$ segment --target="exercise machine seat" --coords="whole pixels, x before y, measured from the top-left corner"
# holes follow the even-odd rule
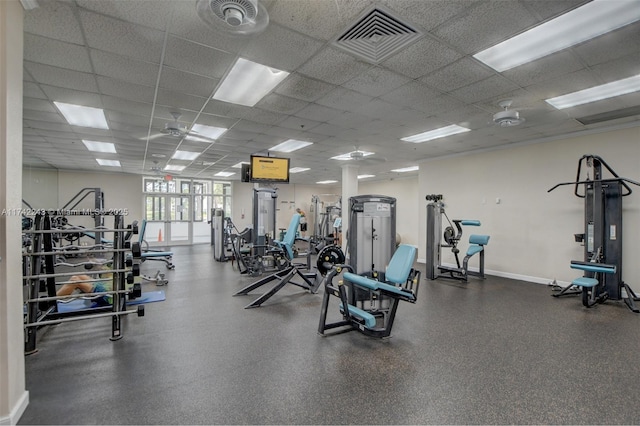
[[[404,244],[399,246],[390,261],[385,273],[385,282],[378,281],[373,279],[349,272],[344,272],[344,278],[349,281],[359,286],[372,290],[381,290],[392,293],[415,299],[414,295],[406,291],[401,286],[407,281],[415,260],[417,252],[416,247]]]
[[[472,234],[469,238],[470,245],[468,248],[466,255],[470,257],[484,250],[484,245],[488,244],[490,236],[486,235],[482,235]]]
[[[607,273],[605,274],[615,273],[617,269],[615,265],[611,265],[591,262],[572,261],[570,266],[572,269],[576,269],[596,273]],[[599,283],[598,279],[589,277],[578,277],[572,281],[572,285],[584,287],[596,287]]]
[[[296,239],[296,235],[300,220],[300,215],[297,213],[295,213],[292,218],[290,222],[289,226],[282,240],[283,241],[274,241],[274,244],[278,247],[285,250],[288,259],[291,260],[294,258],[293,247]]]

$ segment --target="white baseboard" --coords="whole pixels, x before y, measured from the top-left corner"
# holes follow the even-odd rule
[[[0,417],[0,425],[15,425],[20,419],[22,415],[26,409],[29,403],[29,392],[25,391],[22,395],[17,403],[11,411],[10,415],[7,417]]]
[[[494,270],[485,269],[485,275],[489,275],[530,282],[540,284],[548,285],[553,283],[563,287],[569,285],[569,282],[561,281],[556,281],[552,278],[537,277]],[[469,270],[475,272],[479,272],[479,268],[475,267],[470,267]],[[420,258],[416,260],[419,263],[426,263],[426,259]],[[454,267],[457,265],[446,263],[442,266]]]

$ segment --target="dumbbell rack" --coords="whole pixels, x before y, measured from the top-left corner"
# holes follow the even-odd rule
[[[113,241],[111,245],[101,244],[101,239],[96,239],[96,244],[92,246],[67,246],[58,249],[54,248],[53,234],[63,235],[67,232],[78,232],[77,229],[64,230],[52,228],[52,219],[65,213],[63,211],[51,210],[36,214],[33,229],[23,231],[32,235],[32,245],[23,251],[24,270],[23,283],[26,289],[25,338],[25,355],[36,353],[37,331],[40,327],[71,321],[108,317],[112,318],[111,340],[118,340],[122,338],[121,321],[122,316],[135,313],[139,316],[144,316],[144,305],[138,305],[136,309],[127,309],[126,299],[133,299],[141,295],[141,284],[134,284],[132,289],[127,289],[126,284],[133,284],[134,278],[140,274],[139,261],[134,263],[134,259],[140,259],[141,249],[138,242],[130,242],[131,235],[138,233],[137,223],[125,227],[123,215],[119,214],[104,214],[113,217],[113,230],[102,227],[83,230],[97,234],[113,233]],[[82,271],[86,275],[97,277],[91,281],[100,281],[98,274],[112,274],[112,290],[100,293],[84,293],[67,296],[56,296],[56,278],[75,275],[75,272],[55,272],[56,257],[66,255],[65,250],[71,250],[74,255],[82,254],[113,253],[112,269],[106,269]],[[81,310],[76,312],[58,312],[57,300],[82,297],[102,297],[110,294],[114,300],[111,306]],[[91,262],[81,262],[70,266],[81,266],[95,263]],[[46,296],[40,294],[41,284],[45,284]],[[85,213],[89,215],[96,213]],[[59,282],[63,284],[70,282]]]

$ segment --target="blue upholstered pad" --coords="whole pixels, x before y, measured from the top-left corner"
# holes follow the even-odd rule
[[[345,271],[344,278],[349,281],[361,287],[366,288],[373,291],[379,290],[400,295],[408,298],[414,300],[416,296],[412,293],[404,290],[402,288],[392,284],[389,284],[371,279],[366,277],[351,273]]]
[[[462,220],[459,222],[463,225],[468,226],[480,226],[481,224],[481,222],[477,220]]]
[[[583,264],[577,264],[573,263],[569,266],[573,269],[577,269],[591,272],[608,273],[616,273],[616,267],[606,266],[601,264],[595,263],[587,265]]]
[[[61,313],[80,311],[81,310],[96,309],[100,307],[94,305],[93,300],[83,299],[80,298],[72,300],[66,303],[61,302],[57,302],[57,311]],[[150,292],[143,292],[140,298],[132,299],[128,299],[126,303],[128,306],[163,301],[166,299],[164,291],[154,291]]]
[[[162,252],[148,251],[150,252],[145,252],[141,253],[141,257],[143,258],[158,257],[169,257],[173,256],[173,252]]]
[[[274,241],[274,244],[278,247],[285,250],[287,254],[288,259],[291,260],[293,259],[293,246],[295,242],[297,229],[298,229],[301,215],[295,212],[290,222],[289,226],[282,240],[283,241]]]
[[[579,277],[572,281],[572,285],[578,286],[589,287],[593,287],[597,285],[598,284],[598,280],[596,279],[584,277]]]
[[[485,235],[472,234],[469,238],[469,244],[487,245],[489,241],[490,237],[489,235]]]
[[[362,320],[365,322],[365,327],[370,329],[374,328],[376,324],[376,320],[374,316],[363,310],[352,305],[348,305],[349,314]],[[344,308],[342,304],[340,304],[340,308],[341,312],[344,312]]]
[[[386,281],[394,284],[401,285],[405,283],[416,260],[417,250],[415,246],[401,244],[392,257],[385,273],[385,277]]]
[[[467,252],[467,256],[472,256],[484,250],[484,247],[480,245],[471,245],[470,247],[469,245]]]

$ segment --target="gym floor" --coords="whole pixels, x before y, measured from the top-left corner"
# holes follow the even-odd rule
[[[166,290],[167,301],[147,304],[145,317],[128,316],[124,321],[124,339],[110,342],[110,318],[71,322],[40,330],[37,354],[26,357],[27,387],[31,400],[19,424],[639,424],[640,370],[640,315],[630,312],[622,302],[612,301],[586,310],[578,297],[555,299],[549,286],[493,277],[482,280],[472,279],[465,285],[446,280],[427,281],[423,276],[417,304],[400,303],[391,339],[379,340],[354,332],[325,337],[317,334],[322,292],[312,295],[290,284],[259,308],[246,310],[242,308],[267,289],[248,296],[231,296],[256,278],[240,276],[229,263],[214,262],[210,245],[174,248],[175,271],[167,271],[160,262],[144,262],[142,271],[150,276],[160,269],[170,281],[164,288],[147,282],[142,291]],[[330,303],[330,320],[339,318],[336,298]]]

